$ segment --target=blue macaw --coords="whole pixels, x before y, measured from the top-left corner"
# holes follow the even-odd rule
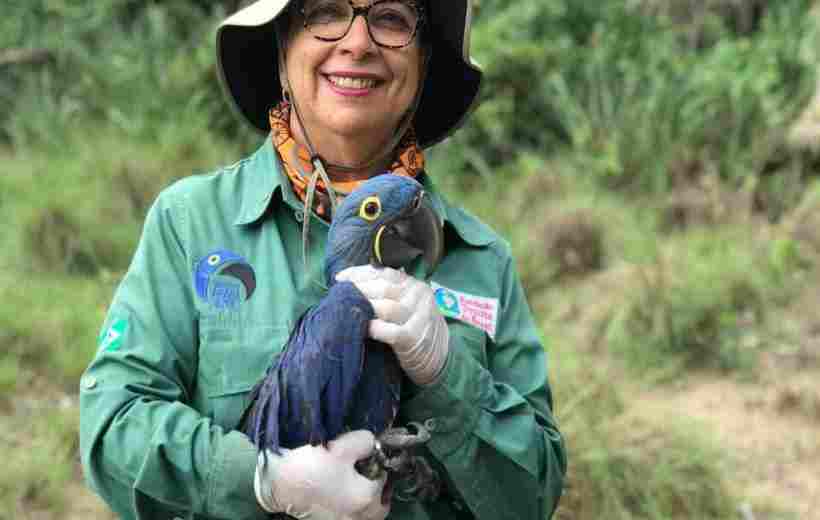
[[[407,449],[430,438],[421,425],[413,424],[406,428],[392,428],[398,412],[403,374],[396,356],[387,345],[368,338],[368,324],[375,316],[372,305],[351,282],[336,282],[336,275],[347,267],[369,264],[397,268],[423,266],[431,274],[443,253],[442,223],[426,202],[422,186],[411,178],[394,175],[379,175],[365,182],[338,206],[330,227],[325,255],[325,276],[328,292],[324,298],[300,317],[280,355],[274,358],[263,379],[253,390],[251,404],[244,415],[239,429],[250,437],[260,451],[269,450],[279,454],[280,448],[294,448],[307,444],[324,444],[349,430],[368,429],[378,438],[377,450],[370,458],[358,463],[356,469],[373,480],[388,471],[388,488],[396,481],[413,480],[404,496],[418,499],[431,498],[437,494],[438,478],[422,458],[409,456]]]

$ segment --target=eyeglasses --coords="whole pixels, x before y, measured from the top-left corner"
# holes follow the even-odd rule
[[[351,0],[307,0],[301,10],[304,20],[304,27],[319,40],[331,42],[340,40],[346,36],[356,17],[360,15],[365,18],[370,37],[377,45],[388,48],[401,48],[411,43],[423,21],[423,9],[412,0],[378,0],[365,7],[356,7]]]

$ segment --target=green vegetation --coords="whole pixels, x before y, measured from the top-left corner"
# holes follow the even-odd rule
[[[631,366],[646,370],[662,370],[671,364],[685,369],[703,367],[727,370],[751,367],[760,348],[765,348],[765,338],[760,337],[760,325],[766,330],[768,309],[787,303],[790,290],[790,280],[784,280],[783,272],[799,273],[799,265],[782,266],[782,262],[797,262],[797,258],[779,259],[779,249],[788,249],[793,242],[784,239],[756,245],[744,233],[691,233],[675,242],[652,263],[640,267],[636,273],[638,284],[635,291],[621,300],[622,307],[615,314],[607,332],[607,339],[612,348],[626,356]]]
[[[79,423],[75,408],[57,403],[43,404],[25,403],[36,418],[20,430],[13,431],[4,427],[0,428],[0,440],[3,444],[4,463],[8,469],[0,477],[0,519],[16,518],[13,513],[22,506],[30,510],[62,511],[74,499],[67,491],[66,486],[77,478],[74,465],[77,447],[76,433]]]
[[[743,491],[734,486],[724,449],[707,430],[685,421],[672,422],[640,414],[633,395],[699,374],[755,380],[761,356],[796,342],[781,318],[798,295],[816,279],[820,213],[811,180],[820,170],[820,157],[788,147],[784,135],[811,95],[820,48],[808,0],[739,3],[719,0],[515,0],[479,0],[473,36],[474,55],[487,71],[481,106],[460,133],[430,153],[430,170],[438,184],[510,239],[532,305],[547,337],[559,419],[570,448],[570,484],[558,518],[735,518]],[[158,192],[175,179],[234,162],[257,145],[260,138],[238,124],[222,100],[213,63],[214,26],[237,1],[98,0],[11,0],[0,22],[0,244],[0,456],[18,470],[0,478],[0,520],[22,517],[35,510],[57,519],[73,502],[65,485],[80,482],[76,464],[76,386],[96,346],[96,338],[108,303],[136,245],[145,213]],[[815,395],[800,389],[784,393],[782,408],[793,414],[820,416]]]
[[[559,419],[564,434],[570,439],[571,459],[567,492],[556,515],[557,519],[594,518],[628,519],[633,518],[732,518],[732,502],[724,474],[726,461],[721,459],[716,446],[701,434],[692,434],[699,426],[679,420],[670,424],[654,424],[630,415],[625,394],[628,386],[613,388],[611,383],[612,371],[606,368],[591,369],[587,366],[567,362],[566,357],[573,358],[572,352],[561,350],[561,367],[557,381],[572,381],[559,389]]]
[[[772,3],[759,23],[761,30],[745,35],[735,34],[729,22],[716,15],[708,18],[708,35],[693,42],[689,35],[694,28],[668,16],[639,15],[651,7],[651,2],[573,2],[568,0],[546,0],[542,2],[483,2],[481,12],[486,24],[474,36],[476,55],[488,70],[488,87],[484,92],[485,103],[469,127],[455,138],[457,144],[444,152],[458,155],[465,169],[473,169],[487,177],[494,175],[492,168],[506,163],[525,150],[541,153],[568,152],[576,167],[608,185],[662,193],[682,180],[671,174],[695,160],[701,170],[717,172],[725,180],[736,180],[761,173],[779,151],[781,129],[803,105],[799,102],[813,86],[811,68],[816,60],[811,23],[805,17],[810,1]],[[674,7],[675,2],[654,2]]]

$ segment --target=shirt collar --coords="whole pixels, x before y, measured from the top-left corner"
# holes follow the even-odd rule
[[[276,191],[280,193],[282,200],[293,207],[298,208],[296,198],[284,173],[278,154],[273,148],[272,139],[268,136],[258,150],[247,159],[239,163],[239,167],[246,171],[240,187],[241,198],[239,210],[234,225],[246,225],[255,223],[263,216],[272,202],[276,197]]]
[[[496,241],[496,235],[476,218],[459,208],[452,205],[443,198],[428,175],[423,173],[418,179],[429,196],[432,207],[444,222],[445,228],[450,227],[461,240],[469,245],[479,247],[486,246]]]

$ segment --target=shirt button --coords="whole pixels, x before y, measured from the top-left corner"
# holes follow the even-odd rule
[[[90,390],[96,387],[97,383],[97,379],[93,376],[86,376],[83,380],[83,386],[86,390]]]
[[[294,213],[295,218],[297,221],[298,222],[303,222],[304,218],[303,212],[298,210],[297,209]]]
[[[437,419],[433,418],[429,418],[431,419],[427,419],[424,423],[424,426],[428,431],[433,432],[437,429],[438,425]]]

